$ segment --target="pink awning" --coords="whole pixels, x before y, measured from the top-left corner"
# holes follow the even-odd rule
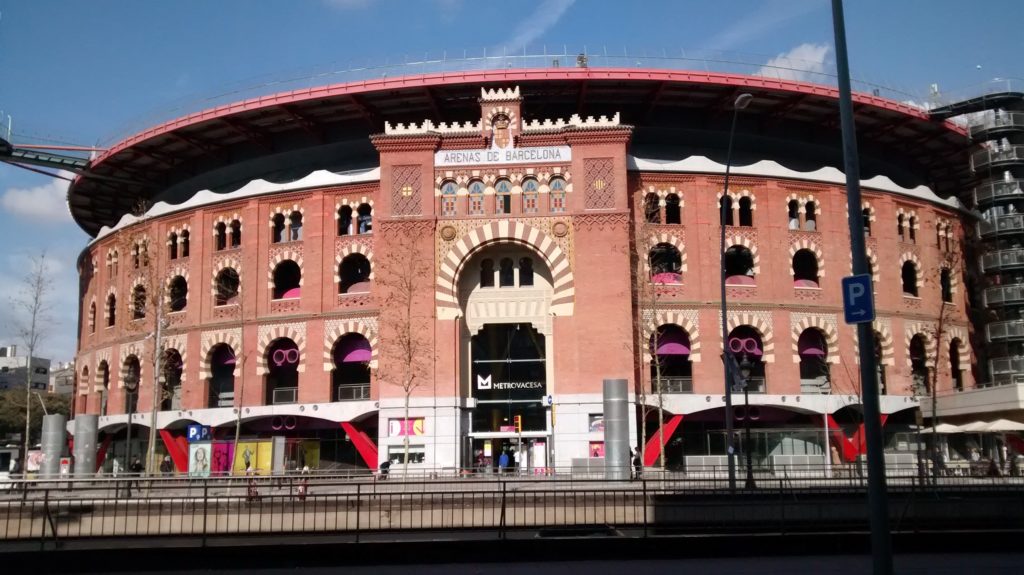
[[[820,332],[814,329],[806,329],[800,336],[798,340],[798,355],[805,356],[827,356],[826,344]]]
[[[680,330],[676,329],[664,331],[658,338],[657,355],[690,355],[690,343],[686,334]]]
[[[682,283],[681,274],[666,272],[655,274],[652,278],[652,282],[656,284],[678,284]]]
[[[287,291],[282,295],[281,299],[299,298],[301,294],[301,287],[295,287]]]
[[[804,279],[799,279],[794,281],[794,287],[815,288],[820,287],[818,282],[812,280]]]
[[[350,336],[344,338],[338,345],[335,355],[335,363],[347,363],[370,362],[372,355],[372,351],[369,343],[365,338],[361,337]]]
[[[756,281],[753,277],[745,275],[735,275],[726,277],[726,285],[756,285]]]

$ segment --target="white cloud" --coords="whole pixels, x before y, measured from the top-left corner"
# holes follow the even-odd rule
[[[8,188],[4,193],[0,203],[7,212],[15,215],[37,220],[49,222],[67,222],[71,220],[66,201],[66,194],[69,182],[58,178],[52,178],[47,183],[29,188]],[[74,174],[62,170],[59,174],[71,178]]]
[[[710,50],[734,50],[739,46],[761,37],[778,28],[790,21],[822,8],[825,4],[818,0],[769,0],[759,8],[738,19],[730,26],[710,39],[705,45]]]
[[[502,44],[495,47],[497,53],[504,49],[511,53],[521,50],[542,36],[557,23],[567,10],[571,7],[575,0],[543,0],[535,11],[519,22],[514,29],[511,37]]]
[[[830,46],[822,44],[804,43],[767,61],[755,74],[761,76],[786,80],[816,82],[821,82],[820,75],[826,72],[826,61],[832,51]]]

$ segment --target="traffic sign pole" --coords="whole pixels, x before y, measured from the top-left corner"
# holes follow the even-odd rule
[[[893,575],[891,540],[890,536],[879,400],[873,330],[870,322],[857,323],[862,395],[868,466],[868,496],[874,575]],[[859,160],[855,132],[842,0],[832,0],[833,24],[834,28],[842,137],[851,247],[854,274],[871,274],[867,266],[859,178]],[[870,275],[867,296],[871,294]]]

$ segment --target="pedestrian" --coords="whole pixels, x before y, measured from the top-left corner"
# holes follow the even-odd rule
[[[639,451],[637,448],[633,448],[632,462],[634,470],[634,474],[633,478],[638,480],[642,478],[643,462]]]
[[[164,475],[170,475],[173,470],[173,465],[169,456],[164,456],[159,468],[161,473]]]
[[[503,450],[499,458],[499,473],[503,474],[506,472],[509,465],[509,458],[507,450],[503,449]]]
[[[940,447],[935,446],[932,455],[932,468],[934,479],[946,475],[946,468],[944,455]]]
[[[254,502],[259,500],[260,498],[256,481],[256,472],[251,466],[246,469],[245,473],[248,478],[247,492],[247,496],[246,498],[247,502]]]
[[[134,483],[135,487],[139,485],[139,479],[144,471],[145,468],[141,462],[140,457],[134,457],[132,462],[129,466],[128,471],[133,478],[130,484]]]
[[[1020,477],[1020,464],[1021,454],[1013,454],[1010,459],[1010,467],[1009,471],[1011,477]]]
[[[390,460],[384,460],[379,466],[379,480],[386,480],[388,477],[388,475],[391,464]]]
[[[1002,474],[999,467],[996,459],[990,459],[988,469],[986,475],[989,477],[1000,477]]]
[[[517,449],[513,449],[513,456],[515,471],[518,474],[521,470],[521,465],[522,461],[521,450]]]
[[[307,497],[309,486],[309,481],[310,469],[308,466],[304,466],[301,472],[301,476],[298,487],[298,499],[303,502]]]

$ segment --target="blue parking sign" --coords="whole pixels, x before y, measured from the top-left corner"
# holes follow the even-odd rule
[[[198,425],[189,425],[187,429],[187,442],[205,441],[210,439],[210,429],[208,426]]]
[[[847,324],[869,323],[875,320],[875,312],[870,274],[859,274],[841,279],[844,305],[844,317]]]

